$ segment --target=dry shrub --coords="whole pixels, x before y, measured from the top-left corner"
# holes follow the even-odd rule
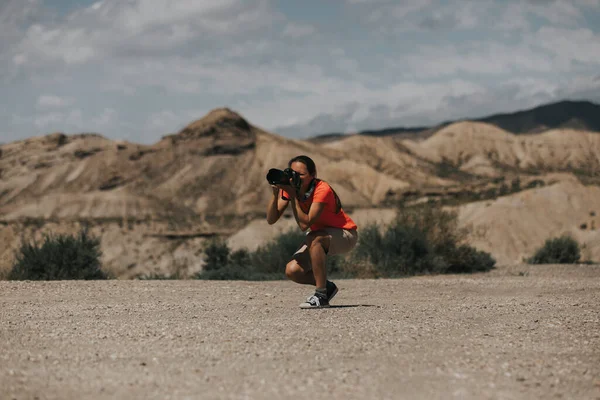
[[[376,268],[378,276],[389,277],[445,273],[467,273],[487,271],[494,267],[495,261],[489,253],[479,251],[465,243],[468,231],[458,227],[457,213],[443,210],[439,205],[427,204],[422,206],[400,209],[396,219],[383,232],[377,224],[368,225],[360,230],[359,243],[353,253],[353,261],[358,265],[372,265]]]

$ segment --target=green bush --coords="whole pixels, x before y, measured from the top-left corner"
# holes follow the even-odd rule
[[[297,229],[292,229],[279,235],[273,240],[264,245],[259,247],[256,251],[251,254],[251,263],[257,272],[268,273],[284,274],[286,264],[290,261],[292,256],[300,246],[305,237],[305,233]]]
[[[358,245],[349,255],[337,256],[328,256],[326,265],[328,276],[334,278],[362,278],[395,277],[424,274],[484,272],[494,268],[495,261],[490,254],[476,249],[464,243],[468,232],[458,227],[457,214],[443,210],[439,205],[428,205],[399,210],[397,217],[391,224],[384,229],[376,224],[370,224],[360,228]],[[305,239],[305,233],[293,228],[251,253],[246,250],[230,251],[225,242],[210,242],[206,249],[207,267],[197,276],[199,279],[252,280],[285,279],[284,271],[293,254]]]
[[[247,266],[251,264],[251,256],[248,250],[244,248],[232,252],[229,256],[228,264],[238,266]]]
[[[461,245],[454,248],[452,252],[445,253],[444,257],[448,264],[445,273],[461,273],[484,272],[488,271],[494,268],[496,261],[489,253],[475,249],[476,248],[466,245]]]
[[[218,254],[218,257],[213,257],[213,262],[211,268],[205,268],[195,278],[207,280],[249,280],[247,281],[281,279],[283,276],[270,273],[258,272],[252,262],[252,254],[246,249],[241,249],[231,252],[229,248],[225,242],[214,242],[207,248],[212,249],[212,255]],[[227,254],[227,259],[223,262],[223,254]]]
[[[457,214],[445,211],[436,205],[427,205],[399,210],[397,217],[383,233],[378,225],[371,224],[360,230],[358,245],[352,254],[352,262],[361,265],[373,266],[376,277],[393,277],[423,274],[454,273],[466,273],[488,271],[494,267],[495,261],[489,254],[475,249],[463,243],[466,237],[467,231],[458,228]],[[350,268],[358,275],[358,270]]]
[[[210,241],[205,248],[205,268],[195,277],[199,279],[218,280],[272,280],[285,279],[285,267],[305,239],[306,234],[297,229],[292,229],[281,234],[271,241],[251,252],[246,249],[242,249],[232,252],[224,241],[216,240]],[[339,276],[343,274],[340,269],[341,261],[338,256],[329,256],[327,260],[327,272]]]
[[[101,270],[100,258],[101,254],[100,247],[100,240],[89,235],[86,229],[82,229],[76,236],[64,235],[45,235],[43,243],[39,246],[35,241],[24,240],[20,248],[15,255],[15,261],[8,277],[11,280],[80,280],[107,279],[107,275]]]
[[[207,271],[216,270],[220,269],[224,267],[228,264],[228,261],[230,250],[225,241],[221,239],[213,239],[208,241],[204,249],[204,259],[205,263],[204,270]]]
[[[571,264],[579,262],[581,255],[580,248],[578,242],[568,235],[563,235],[563,236],[546,240],[544,245],[539,249],[535,253],[531,258],[527,259],[528,264]]]
[[[291,260],[292,256],[306,239],[306,234],[298,229],[293,228],[288,231],[278,236],[267,244],[260,247],[254,252],[250,254],[251,263],[254,270],[258,273],[275,274],[284,278],[285,268],[288,262]],[[339,256],[328,256],[326,259],[326,269],[329,274],[337,274],[340,270],[340,265],[341,261]]]
[[[361,230],[359,242],[353,254],[352,262],[367,265],[374,265],[378,277],[395,277],[413,275],[421,273],[436,273],[443,272],[445,265],[442,259],[436,255],[424,232],[414,227],[398,224],[392,224],[383,234],[377,225],[370,225]]]

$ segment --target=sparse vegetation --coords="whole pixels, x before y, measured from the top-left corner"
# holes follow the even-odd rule
[[[436,167],[435,172],[438,177],[442,178],[457,179],[462,181],[466,181],[473,180],[474,176],[466,172],[461,170],[456,164],[444,157],[441,162],[438,163],[434,166]]]
[[[205,258],[204,256],[205,265],[203,271],[196,275],[196,278],[210,280],[262,280],[283,279],[283,272],[280,266],[278,275],[277,271],[265,272],[265,269],[256,268],[256,265],[252,261],[254,253],[250,253],[246,249],[242,249],[232,252],[224,240],[220,239],[212,239],[207,244],[204,250]]]
[[[224,240],[218,238],[210,240],[204,249],[204,259],[205,263],[204,270],[207,271],[217,270],[228,264],[228,259],[230,251],[227,245]]]
[[[285,279],[285,266],[290,260],[292,255],[299,247],[305,237],[304,233],[296,229],[293,229],[280,235],[270,242],[258,248],[253,252],[243,249],[237,250],[232,252],[224,241],[217,239],[210,240],[205,249],[205,268],[196,277],[200,279],[225,280],[268,280]],[[327,268],[330,273],[334,274],[339,272],[340,259],[336,256],[327,258]]]
[[[157,273],[148,273],[150,274],[145,274],[135,277],[135,279],[140,280],[177,280],[184,279],[186,278],[176,273],[171,275],[167,274]]]
[[[542,180],[540,179],[536,179],[531,181],[527,184],[526,188],[529,189],[540,187],[544,187],[546,183]]]
[[[522,187],[520,177],[518,176],[509,181],[504,175],[490,179],[479,177],[479,183],[474,183],[468,186],[463,186],[459,188],[452,188],[451,190],[425,193],[418,191],[409,191],[404,193],[403,198],[396,202],[401,207],[408,205],[413,205],[420,199],[426,196],[430,201],[434,200],[442,206],[455,206],[477,201],[490,200],[494,200],[500,197],[510,195],[521,191],[527,189],[544,186],[545,182],[541,180],[537,179],[527,187]],[[475,181],[476,176],[472,175],[471,180]],[[463,183],[469,179],[460,179]]]
[[[20,248],[15,255],[15,261],[7,279],[14,280],[80,280],[107,279],[107,275],[100,269],[100,239],[90,236],[86,229],[82,229],[77,235],[45,235],[43,243],[39,245],[34,241],[24,240]]]
[[[546,240],[544,245],[536,251],[532,257],[526,260],[530,264],[572,264],[580,262],[581,253],[579,243],[569,235],[564,235],[559,237]]]
[[[521,191],[521,181],[519,176],[518,176],[511,181],[511,186],[510,191],[511,193],[515,193]]]
[[[397,218],[384,232],[376,225],[370,225],[361,230],[359,243],[352,255],[354,263],[371,266],[377,277],[392,277],[422,274],[453,273],[465,273],[489,271],[494,267],[495,261],[489,253],[479,251],[464,243],[467,232],[458,228],[457,214],[442,210],[439,206],[428,204],[423,206],[404,209],[400,209]]]
[[[327,274],[333,278],[390,278],[424,274],[467,273],[488,271],[494,267],[495,261],[490,254],[479,251],[464,243],[468,232],[459,228],[456,214],[444,210],[438,205],[432,203],[413,207],[401,208],[395,220],[389,225],[384,226],[373,224],[361,227],[358,246],[348,255],[327,257]],[[46,235],[41,245],[24,240],[7,279],[34,280],[81,279],[107,279],[100,267],[100,240],[90,236],[84,228],[77,236],[60,235],[56,236]],[[206,242],[203,251],[204,269],[192,278],[215,280],[267,280],[286,279],[284,273],[286,265],[305,238],[305,233],[293,228],[253,251],[243,249],[232,251],[223,238],[214,238]],[[191,277],[179,270],[172,274],[147,274],[137,279],[185,279]]]
[[[354,278],[397,277],[424,274],[457,273],[467,273],[488,271],[494,267],[495,261],[490,254],[475,249],[465,244],[466,231],[459,229],[456,214],[444,211],[439,206],[429,205],[401,210],[395,221],[387,229],[375,224],[368,225],[360,229],[359,242],[355,250],[346,256],[327,257],[327,271],[331,278]],[[210,241],[205,250],[206,267],[197,277],[201,279],[234,279],[249,280],[284,279],[284,268],[304,238],[304,234],[297,230],[292,230],[279,236],[274,240],[251,253],[246,250],[230,251],[225,242],[216,240]]]
[[[275,238],[274,240],[260,247],[254,252],[250,256],[252,266],[259,272],[271,274],[272,273],[281,274],[283,277],[285,265],[289,262],[292,254],[298,249],[305,238],[305,234],[298,229],[292,229]]]

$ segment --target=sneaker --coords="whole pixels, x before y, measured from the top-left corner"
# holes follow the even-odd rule
[[[300,304],[300,308],[304,309],[319,308],[324,308],[329,307],[329,300],[316,294],[315,294],[311,296],[304,303]]]
[[[329,281],[326,282],[326,287],[327,291],[328,301],[331,301],[336,294],[337,294],[338,290],[337,286],[333,282]]]

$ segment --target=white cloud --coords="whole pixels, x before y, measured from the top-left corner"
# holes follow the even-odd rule
[[[67,64],[77,64],[84,63],[100,55],[98,50],[90,40],[85,30],[78,28],[74,29],[64,28],[48,28],[42,25],[37,24],[31,26],[27,31],[24,37],[17,48],[17,53],[13,59],[17,66],[30,66],[35,67],[46,62],[61,62]]]
[[[116,120],[118,115],[117,111],[112,108],[105,108],[100,114],[96,116],[91,119],[91,124],[95,127],[94,130],[103,130],[109,128]]]
[[[182,129],[186,125],[199,117],[196,113],[190,110],[162,110],[162,111],[151,114],[147,119],[144,125],[146,129],[159,132],[161,136],[165,134],[175,133]]]
[[[475,3],[471,3],[465,2],[462,7],[450,7],[436,8],[430,13],[421,19],[418,25],[420,28],[436,30],[443,29],[471,29],[477,27],[480,23],[480,18],[479,14],[481,10]]]
[[[173,93],[204,94],[208,93],[227,96],[246,95],[265,89],[274,89],[302,94],[311,93],[325,93],[345,84],[344,79],[327,76],[320,65],[300,63],[291,66],[277,61],[255,68],[247,64],[243,65],[207,62],[200,56],[192,58],[184,58],[178,57],[165,60],[148,61],[141,65],[135,62],[121,65],[115,73],[119,80],[135,86],[153,86],[163,88]]]
[[[481,86],[462,80],[452,80],[444,83],[427,83],[419,84],[408,81],[394,84],[382,89],[371,89],[347,85],[341,85],[334,90],[302,99],[290,99],[279,101],[275,104],[261,104],[260,109],[269,109],[270,105],[275,111],[272,116],[273,129],[279,133],[305,137],[318,133],[326,133],[315,128],[321,127],[326,128],[328,132],[352,131],[358,129],[364,129],[371,123],[370,127],[398,124],[405,120],[412,124],[418,124],[418,116],[423,122],[426,115],[435,115],[445,97],[466,95],[484,90]],[[276,113],[283,116],[296,115],[295,119],[278,119]],[[374,110],[379,118],[373,118]],[[386,107],[382,113],[382,105]],[[247,114],[252,115],[254,110]]]
[[[194,17],[210,19],[211,15],[217,21],[220,13],[229,9],[240,5],[240,2],[235,0],[222,0],[218,2],[207,0],[183,0],[167,2],[159,0],[141,0],[125,2],[107,1],[93,9],[101,16],[101,18],[112,18],[116,16],[117,25],[125,28],[129,31],[135,33],[145,31],[154,26],[174,25],[182,22],[187,23]]]
[[[285,28],[283,32],[283,36],[286,37],[297,38],[309,36],[316,32],[316,30],[313,26],[306,24],[292,23],[288,23]]]
[[[600,6],[600,0],[545,0],[541,1],[537,0],[531,0],[528,2],[520,3],[523,7],[524,11],[535,15],[555,24],[576,25],[584,16],[588,8],[593,9]]]
[[[546,23],[550,23],[556,25],[577,27],[583,22],[584,16],[588,9],[592,10],[596,7],[600,6],[600,0],[529,0],[527,1],[516,1],[508,3],[501,12],[499,17],[495,17],[491,22],[495,28],[510,31],[518,30],[527,31],[533,30],[534,25],[530,18],[531,16],[542,19]]]
[[[353,5],[358,4],[378,4],[383,3],[390,2],[390,0],[346,0],[346,3]]]
[[[554,95],[556,99],[568,98],[569,99],[580,100],[584,99],[596,102],[596,103],[600,104],[600,74],[593,76],[580,76],[563,83],[560,87],[555,90]]]
[[[16,70],[13,66],[13,62],[17,64],[25,61],[24,57],[16,57],[16,45],[22,38],[23,26],[37,19],[43,14],[41,10],[40,0],[4,0],[0,2],[0,80],[8,81],[14,78],[16,74]]]
[[[84,129],[85,131],[85,127],[83,122],[83,118],[82,111],[78,109],[76,109],[68,112],[65,116],[65,123],[67,126],[71,126],[76,127],[80,129]]]
[[[64,114],[60,112],[49,112],[51,113],[46,113],[36,116],[34,122],[36,127],[40,129],[44,129],[51,125],[61,124],[64,120]]]
[[[409,71],[417,77],[432,77],[451,76],[460,72],[478,75],[491,75],[506,74],[518,70],[541,72],[556,70],[556,66],[553,62],[552,58],[540,51],[535,51],[527,45],[509,46],[499,43],[491,43],[475,42],[461,47],[449,46],[422,46],[416,54],[408,55],[402,58],[401,63],[408,66]]]
[[[353,59],[345,57],[341,58],[340,58],[335,61],[335,65],[339,70],[353,74],[356,76],[360,74],[359,70],[359,66],[357,61]]]
[[[600,7],[600,0],[575,0],[574,2],[581,5],[589,7]]]
[[[34,125],[40,130],[45,132],[58,130],[62,131],[71,130],[85,130],[82,112],[79,108],[64,112],[56,111],[48,112],[36,115],[34,119]]]
[[[58,23],[50,21],[31,25],[17,46],[13,58],[16,65],[34,67],[42,63],[57,62],[72,65],[82,64],[101,58],[105,61],[117,57],[123,58],[134,57],[140,54],[156,54],[177,52],[180,46],[187,46],[199,41],[207,42],[217,37],[221,40],[237,37],[257,30],[269,28],[275,21],[279,21],[282,17],[271,9],[268,1],[258,1],[251,5],[241,0],[209,1],[174,0],[167,3],[157,0],[133,0],[125,2],[114,0],[104,0],[85,9],[76,12]]]
[[[370,23],[380,24],[384,21],[389,21],[398,23],[405,22],[407,16],[418,11],[425,9],[433,3],[433,0],[408,0],[397,4],[385,4],[373,10],[370,10],[369,14],[366,19]]]
[[[368,10],[367,18],[360,18],[374,26],[379,33],[398,34],[413,31],[427,30],[486,29],[496,29],[504,31],[513,31],[517,30],[528,31],[532,30],[534,25],[530,17],[535,17],[549,23],[566,26],[576,26],[582,22],[587,8],[592,9],[600,4],[600,0],[532,0],[526,1],[508,0],[451,0],[447,3],[433,0],[411,0],[395,3],[364,0],[347,0],[347,3],[352,5],[362,12]]]
[[[62,108],[70,105],[73,103],[73,99],[69,98],[61,97],[53,95],[42,95],[38,97],[37,103],[37,107],[42,109],[55,108]]]
[[[466,118],[477,118],[501,112],[511,112],[536,106],[548,102],[563,99],[558,95],[566,95],[558,85],[539,79],[530,79],[523,81],[515,79],[507,81],[496,87],[487,87],[475,85],[464,81],[453,81],[451,86],[444,84],[432,84],[416,85],[409,83],[400,83],[387,91],[359,92],[360,103],[349,101],[346,106],[333,109],[322,109],[309,119],[300,118],[294,123],[290,123],[274,128],[277,133],[293,136],[306,137],[322,133],[339,132],[354,132],[362,130],[379,129],[396,126],[431,126],[445,121]],[[284,103],[279,110],[291,109],[291,105]],[[600,96],[600,79],[596,86]]]
[[[556,55],[562,61],[569,65],[574,62],[578,62],[592,64],[600,64],[600,34],[595,33],[589,29],[581,29],[571,30],[562,28],[550,27],[542,27],[534,36],[529,39],[530,43],[537,45]]]
[[[494,108],[527,105],[562,95],[595,97],[596,85],[575,85],[573,78],[592,74],[600,66],[599,27],[590,26],[585,14],[597,8],[600,0],[550,0],[546,1],[452,0],[346,0],[339,18],[318,29],[319,20],[280,13],[277,2],[264,0],[244,1],[175,0],[168,4],[161,0],[103,0],[65,15],[50,15],[39,0],[0,0],[0,81],[21,94],[21,103],[32,108],[0,131],[67,130],[90,130],[149,138],[177,130],[212,107],[231,106],[255,124],[270,129],[278,127],[290,134],[315,134],[314,130],[376,129],[383,126],[423,124],[470,112],[495,112]],[[132,112],[122,113],[117,105],[126,101]],[[95,95],[94,102],[81,98],[83,92]],[[81,110],[69,110],[76,104]]]

